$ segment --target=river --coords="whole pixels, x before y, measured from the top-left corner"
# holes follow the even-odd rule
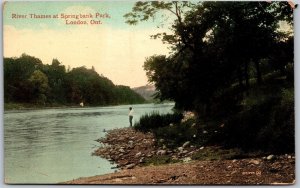
[[[90,154],[101,145],[95,140],[105,136],[104,130],[108,130],[116,128],[129,127],[128,116],[128,111],[129,105],[120,105],[122,106],[83,108],[47,109],[39,110],[29,110],[7,111],[4,114],[4,171],[6,183],[21,184],[30,184],[34,183],[41,184],[53,184],[82,177],[98,175],[114,172],[115,170],[110,168],[116,166],[105,159]],[[135,115],[134,122],[138,121],[141,115],[155,111],[162,113],[167,113],[172,112],[173,103],[165,104],[149,104],[133,105]]]

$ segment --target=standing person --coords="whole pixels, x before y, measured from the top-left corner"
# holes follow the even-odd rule
[[[132,126],[133,114],[133,108],[131,107],[129,107],[129,116],[130,128]]]

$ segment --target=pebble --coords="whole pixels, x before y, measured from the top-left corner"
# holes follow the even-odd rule
[[[121,147],[118,151],[122,153],[125,153],[125,150],[122,148]]]
[[[200,146],[200,150],[203,150],[204,149],[203,145],[201,148]]]
[[[190,162],[192,160],[191,157],[187,157],[183,159],[183,162],[186,163]]]
[[[143,153],[139,152],[135,154],[135,158],[136,156],[137,158],[141,156],[142,154]]]
[[[248,162],[251,164],[255,164],[256,165],[260,164],[260,161],[253,159],[252,159]]]
[[[138,179],[136,177],[132,176],[132,180]]]
[[[185,148],[190,145],[190,141],[185,142],[182,146],[182,148]]]
[[[126,169],[131,169],[136,165],[134,164],[128,164],[130,165],[126,165]]]
[[[114,179],[115,182],[122,182],[123,180],[119,178]]]
[[[178,147],[179,152],[181,152],[185,149],[183,147]]]
[[[156,154],[157,155],[165,155],[166,154],[166,150],[158,150]]]
[[[139,163],[144,163],[145,162],[145,158],[143,156],[139,161]]]
[[[266,159],[268,160],[272,160],[276,157],[273,155],[269,155],[269,157],[268,155]]]
[[[133,145],[133,141],[131,139],[128,143],[129,145]]]

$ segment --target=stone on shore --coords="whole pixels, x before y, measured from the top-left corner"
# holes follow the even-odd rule
[[[157,155],[165,155],[167,153],[166,150],[158,150],[156,154]]]
[[[276,158],[275,157],[274,155],[270,155],[269,156],[268,155],[266,159],[268,160],[272,160]]]
[[[190,141],[185,142],[182,146],[182,148],[185,148],[190,145]]]
[[[108,131],[105,138],[98,139],[97,141],[101,143],[102,147],[94,151],[93,155],[97,155],[110,160],[116,163],[121,168],[128,168],[128,164],[134,164],[132,168],[134,168],[137,166],[141,166],[149,159],[153,157],[165,156],[170,158],[173,160],[182,160],[187,159],[192,156],[195,152],[199,150],[198,148],[190,146],[190,141],[187,141],[182,145],[183,146],[173,150],[167,148],[165,144],[161,146],[157,145],[156,140],[152,133],[143,133],[136,130],[132,128],[123,128],[121,129],[116,129]],[[158,142],[162,142],[167,143],[166,140],[158,140]]]

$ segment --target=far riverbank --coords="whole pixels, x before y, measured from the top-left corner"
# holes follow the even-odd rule
[[[53,109],[72,108],[79,108],[98,107],[104,107],[113,106],[126,105],[130,105],[128,104],[113,104],[100,106],[84,105],[83,107],[78,104],[49,104],[41,105],[43,104],[25,103],[4,103],[4,109],[5,111],[14,110],[32,110],[49,109]],[[148,101],[147,101],[143,103],[138,103],[141,104],[150,104],[154,102]],[[131,104],[134,105],[139,105],[137,104]]]

